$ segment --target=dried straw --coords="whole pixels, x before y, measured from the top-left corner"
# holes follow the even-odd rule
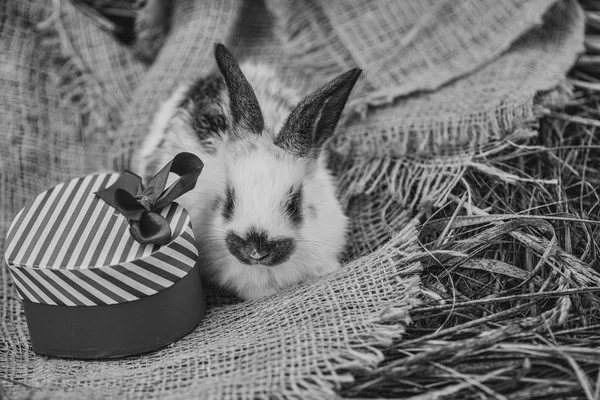
[[[424,249],[423,262],[427,267],[422,278],[432,300],[410,313],[415,323],[406,339],[385,351],[386,359],[377,369],[360,375],[340,393],[344,396],[365,398],[452,399],[488,398],[499,399],[600,399],[600,213],[600,134],[600,59],[599,55],[600,11],[596,5],[583,3],[588,16],[587,50],[571,73],[570,82],[575,88],[574,96],[564,109],[547,112],[540,122],[539,135],[487,158],[486,164],[520,179],[512,182],[471,168],[442,208],[426,218],[421,228],[420,240]]]

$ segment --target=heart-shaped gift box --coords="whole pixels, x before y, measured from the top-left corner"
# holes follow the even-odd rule
[[[22,300],[33,350],[39,354],[78,358],[107,358],[128,356],[158,349],[183,337],[197,326],[205,313],[205,301],[196,262],[198,255],[190,218],[185,209],[173,201],[152,210],[152,215],[163,222],[168,236],[159,243],[145,243],[137,237],[132,220],[102,198],[99,193],[112,193],[125,176],[116,172],[81,177],[58,185],[38,195],[31,204],[20,211],[12,223],[7,234],[5,258],[19,296]],[[142,218],[142,228],[148,229],[145,223]]]

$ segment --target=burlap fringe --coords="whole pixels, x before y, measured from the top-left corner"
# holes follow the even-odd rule
[[[361,269],[361,264],[372,265],[387,263],[399,265],[397,275],[393,276],[397,283],[399,296],[381,308],[380,313],[369,320],[365,320],[361,328],[355,326],[354,331],[364,331],[348,338],[344,347],[336,356],[329,358],[325,364],[318,366],[319,372],[308,377],[296,379],[291,391],[287,390],[269,393],[270,397],[285,399],[333,398],[338,396],[336,391],[340,389],[342,384],[354,382],[354,373],[368,371],[378,367],[385,358],[382,350],[390,347],[394,341],[401,339],[405,332],[405,328],[412,323],[409,313],[412,309],[422,304],[424,299],[428,297],[428,292],[422,289],[419,274],[423,269],[419,261],[422,255],[414,238],[418,237],[417,221],[413,220],[377,251],[355,260],[343,268]]]
[[[368,121],[359,128],[349,128],[352,132],[342,130],[333,140],[330,149],[341,162],[333,167],[339,177],[338,192],[346,207],[353,195],[387,194],[389,199],[408,209],[426,206],[440,207],[447,202],[448,196],[454,188],[463,178],[465,171],[471,168],[509,184],[534,181],[544,185],[557,185],[557,180],[530,179],[503,170],[493,165],[495,155],[502,152],[519,151],[519,144],[537,136],[538,119],[552,108],[564,106],[572,96],[572,86],[563,81],[553,89],[538,93],[523,104],[508,108],[501,107],[485,113],[470,116],[469,121],[453,120],[440,121],[438,125],[430,121],[431,129],[428,136],[416,138],[412,135],[394,135],[389,132],[369,133],[368,137],[360,131],[368,129]],[[416,121],[408,121],[397,128],[396,132],[420,131]],[[354,101],[355,112],[358,108],[361,113],[369,106],[368,101],[361,98]],[[481,121],[486,123],[473,126],[472,121]],[[369,158],[357,157],[366,153],[373,155]],[[388,141],[380,141],[383,136],[389,137]],[[452,144],[450,138],[455,138]]]
[[[443,163],[429,163],[424,161],[384,157],[357,161],[340,172],[340,179],[338,188],[340,197],[346,201],[345,207],[352,196],[361,194],[370,195],[377,193],[381,195],[386,194],[401,206],[407,208],[414,208],[420,205],[433,203],[437,207],[446,201],[448,195],[460,180],[466,168],[466,160],[462,158],[450,159]]]
[[[297,379],[291,392],[287,390],[279,393],[268,393],[272,397],[281,399],[336,398],[342,385],[354,382],[354,374],[367,372],[376,368],[384,361],[385,357],[382,350],[390,347],[394,341],[401,339],[407,326],[412,323],[409,314],[409,310],[421,304],[424,292],[419,289],[420,277],[414,276],[405,281],[404,295],[394,305],[390,305],[382,310],[381,314],[377,320],[371,321],[372,327],[369,332],[354,339],[350,339],[347,344],[348,348],[344,350],[338,355],[327,360],[325,364],[319,366],[320,372],[308,377]]]
[[[111,103],[110,98],[103,93],[102,86],[84,59],[78,52],[73,42],[69,36],[65,21],[72,18],[73,14],[79,12],[71,2],[60,0],[52,0],[51,15],[45,20],[39,23],[36,27],[40,35],[40,46],[46,53],[46,57],[58,77],[59,98],[68,106],[76,109],[81,119],[81,139],[87,138],[95,133],[100,132],[111,137],[115,132],[120,120],[117,110],[119,105]]]
[[[174,3],[173,1],[150,0],[136,0],[135,7],[137,11],[136,13],[135,28],[136,38],[134,44],[134,52],[136,56],[146,63],[151,63],[156,57],[163,45],[169,32]]]
[[[362,157],[366,154],[372,157],[410,158],[423,161],[436,160],[440,157],[460,157],[469,158],[468,154],[476,155],[497,146],[515,132],[536,129],[538,124],[539,110],[544,104],[535,104],[533,95],[516,105],[500,104],[480,112],[464,115],[451,116],[445,115],[437,120],[433,113],[430,120],[427,116],[406,120],[396,120],[394,109],[372,109],[372,115],[367,115],[365,110],[371,106],[361,98],[353,100],[343,122],[346,127],[339,129],[338,134],[332,139],[331,148],[334,152],[355,158]],[[375,130],[378,121],[389,116],[391,128]],[[411,104],[412,100],[407,100],[406,109],[418,108],[418,104]],[[443,115],[443,109],[438,111]]]
[[[503,170],[493,165],[493,158],[470,154],[466,154],[462,156],[448,157],[434,161],[422,160],[411,158],[393,158],[388,156],[381,158],[373,158],[366,160],[355,160],[351,163],[342,166],[338,172],[340,176],[338,190],[340,197],[345,201],[343,206],[347,207],[352,196],[359,195],[372,195],[376,194],[398,204],[403,208],[414,209],[424,206],[437,208],[444,205],[452,191],[463,179],[465,172],[470,168],[509,184],[514,184],[518,182],[533,182],[544,185],[557,185],[558,181],[554,179],[550,180],[532,179],[520,176]],[[519,148],[509,141],[504,141],[494,150],[488,150],[487,154],[499,152],[508,148],[518,151]],[[468,186],[464,182],[466,191]],[[386,214],[383,208],[382,215]]]

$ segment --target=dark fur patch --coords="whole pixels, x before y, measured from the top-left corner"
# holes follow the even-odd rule
[[[288,260],[295,250],[296,246],[293,238],[269,238],[267,232],[259,230],[255,228],[251,228],[244,237],[242,237],[232,232],[228,233],[226,239],[226,243],[229,250],[240,262],[249,265],[261,264],[267,266],[275,266]]]
[[[228,185],[226,191],[226,198],[225,203],[223,209],[223,216],[225,220],[230,221],[232,219],[235,206],[235,192],[233,188],[232,189],[230,185]]]
[[[223,105],[222,95],[226,88],[223,78],[215,73],[210,75],[196,81],[189,89],[186,98],[178,105],[188,112],[190,119],[190,123],[198,138],[202,141],[218,136],[219,132],[223,132],[227,131],[227,118],[224,103]]]
[[[297,189],[292,188],[290,191],[290,195],[285,204],[285,212],[288,217],[294,226],[298,227],[302,224],[303,220],[302,208],[303,198],[303,188],[301,184]]]

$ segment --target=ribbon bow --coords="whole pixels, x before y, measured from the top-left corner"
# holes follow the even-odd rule
[[[200,158],[191,153],[183,152],[178,154],[153,177],[144,188],[141,177],[129,171],[124,171],[113,185],[97,192],[96,195],[128,219],[130,226],[130,232],[134,239],[143,244],[153,243],[163,245],[169,243],[171,239],[171,231],[169,223],[164,217],[157,212],[180,196],[193,189],[204,165]],[[167,179],[170,172],[177,174],[179,178],[165,190]]]

